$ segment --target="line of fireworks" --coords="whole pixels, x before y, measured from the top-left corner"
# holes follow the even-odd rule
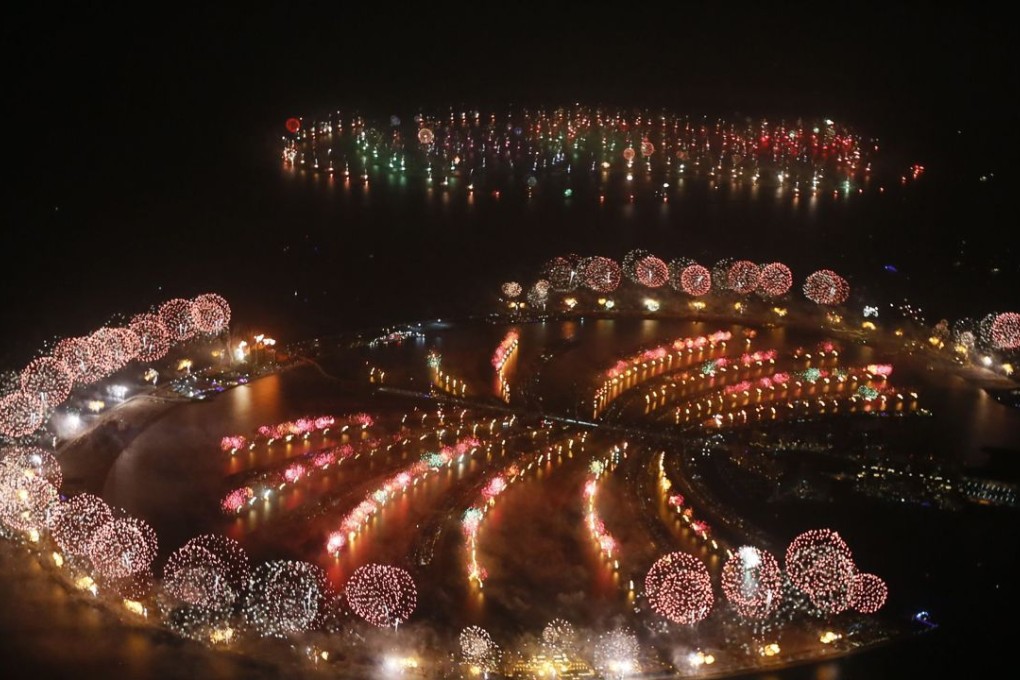
[[[619,563],[614,555],[618,544],[614,537],[608,532],[603,521],[599,515],[597,505],[597,495],[600,481],[603,475],[615,468],[619,463],[621,459],[626,457],[627,441],[613,447],[608,454],[599,460],[593,461],[590,465],[590,472],[585,482],[583,490],[585,513],[585,520],[588,531],[603,557],[607,560],[612,560],[611,565],[614,570],[619,569]]]
[[[511,330],[506,335],[494,352],[491,362],[496,371],[496,375],[499,386],[500,397],[506,402],[510,402],[510,387],[504,370],[506,365],[509,361],[517,352],[519,341],[519,333],[515,330]]]
[[[654,386],[644,394],[645,414],[651,413],[682,396],[691,396],[688,392],[692,390],[705,391],[716,389],[730,390],[732,385],[726,384],[728,380],[736,379],[751,372],[757,372],[761,370],[773,370],[776,354],[774,350],[768,350],[745,354],[732,364],[726,357],[707,361],[693,371],[686,371],[673,377],[669,383]],[[771,384],[775,377],[771,375],[757,376],[756,383],[760,385]],[[738,384],[752,384],[747,379]],[[775,374],[781,378],[785,374]]]
[[[237,514],[243,510],[253,508],[259,503],[266,503],[276,494],[304,479],[309,479],[334,467],[338,467],[347,460],[360,458],[363,453],[350,444],[328,447],[304,454],[300,460],[289,462],[283,470],[264,472],[259,475],[257,480],[251,481],[228,492],[221,501],[220,506],[224,513]],[[378,451],[381,444],[377,439],[363,443],[364,455],[371,457]],[[394,446],[390,444],[387,450]]]
[[[290,442],[297,436],[305,440],[316,434],[324,436],[336,428],[338,434],[343,434],[353,427],[359,427],[364,430],[373,425],[374,419],[368,413],[359,413],[339,418],[329,415],[302,418],[270,425],[259,426],[256,430],[256,436],[249,440],[245,435],[227,435],[222,438],[220,444],[221,450],[233,454],[245,447],[253,451],[259,443],[269,446],[278,440]]]
[[[563,444],[546,447],[542,452],[521,458],[505,468],[504,470],[489,477],[482,489],[480,500],[464,512],[461,522],[461,527],[466,539],[466,549],[468,556],[467,572],[469,581],[476,583],[479,588],[483,588],[487,575],[487,570],[479,563],[477,554],[478,536],[487,514],[504,491],[514,484],[525,479],[529,473],[539,470],[544,461],[559,460],[562,454],[573,455],[575,439],[572,437],[567,440],[565,448]],[[587,431],[578,436],[578,453],[583,453]]]
[[[628,389],[679,366],[686,355],[686,362],[689,363],[694,355],[713,350],[717,347],[724,349],[732,336],[729,331],[717,331],[707,336],[681,338],[617,361],[614,366],[603,372],[603,382],[593,393],[593,417],[604,411],[617,396],[622,388]]]
[[[629,251],[621,263],[604,256],[583,257],[575,254],[554,257],[542,268],[540,281],[546,282],[548,291],[567,293],[587,289],[603,296],[615,292],[624,280],[629,281],[639,290],[671,289],[692,298],[700,298],[712,292],[727,292],[744,300],[753,295],[768,301],[784,299],[792,288],[795,279],[789,267],[781,262],[758,264],[748,260],[721,259],[711,269],[685,257],[666,261],[643,249]],[[850,287],[846,279],[831,270],[823,269],[806,276],[802,289],[804,297],[819,305],[831,307],[843,304],[849,296]],[[660,300],[646,298],[643,305],[647,311],[654,312],[660,308]],[[614,308],[609,299],[599,297],[598,304],[606,309]],[[563,303],[571,310],[577,303],[577,299],[572,296]],[[735,309],[742,311],[742,303],[738,301]]]
[[[0,435],[16,439],[30,435],[38,430],[56,407],[67,400],[75,386],[92,384],[120,370],[132,361],[147,363],[161,360],[173,346],[179,345],[199,335],[214,336],[227,329],[230,318],[230,308],[226,300],[217,294],[210,293],[197,296],[193,300],[173,299],[162,304],[157,311],[135,315],[127,326],[100,328],[88,336],[64,338],[55,344],[50,355],[34,359],[20,371],[18,388],[0,398]]]
[[[816,385],[822,385],[819,397],[829,394],[831,389],[837,392],[856,391],[853,397],[859,397],[869,402],[886,394],[897,394],[901,400],[901,395],[890,388],[886,380],[892,372],[892,365],[871,365],[860,368],[838,368],[823,369],[812,367],[792,372],[778,372],[760,377],[754,381],[746,380],[731,384],[710,382],[706,386],[712,390],[674,408],[674,421],[677,425],[694,422],[717,411],[724,412],[749,403],[760,404],[789,398],[791,404],[796,402],[793,397],[801,395],[805,388],[814,396]],[[703,377],[712,377],[717,374],[713,371],[702,372]],[[730,403],[724,402],[724,397],[731,397]],[[686,385],[686,380],[681,380],[681,386]]]
[[[836,396],[828,395],[810,398],[798,398],[804,388],[798,388],[782,395],[778,392],[771,391],[758,394],[753,407],[742,405],[737,398],[727,405],[722,404],[716,409],[711,405],[700,411],[700,403],[695,405],[697,413],[686,408],[682,416],[678,412],[676,424],[694,424],[704,428],[719,428],[746,424],[752,421],[773,420],[784,418],[802,417],[817,408],[817,414],[834,413],[844,408],[850,413],[878,413],[888,411],[891,401],[893,410],[898,412],[915,410],[918,396],[916,392],[903,393],[886,386],[880,388],[861,384],[853,394]],[[787,408],[766,407],[767,402],[785,400],[777,405]]]
[[[431,350],[427,356],[427,363],[430,370],[431,379],[434,386],[438,389],[442,391],[453,395],[462,397],[467,395],[467,386],[466,381],[445,371],[442,366],[442,355],[435,350]]]
[[[350,511],[341,521],[338,529],[330,533],[326,540],[325,550],[335,558],[340,555],[372,517],[378,513],[386,503],[428,477],[430,473],[463,461],[479,451],[480,443],[476,438],[463,438],[454,445],[444,447],[438,452],[425,454],[422,458],[389,478],[375,490],[368,493],[362,502]]]
[[[673,491],[674,483],[668,476],[665,470],[665,453],[660,451],[658,465],[658,489],[664,496],[668,505],[702,542],[715,551],[731,555],[730,551],[726,544],[714,536],[710,525],[706,520],[696,518],[693,506],[687,502],[682,494]]]
[[[585,175],[601,186],[612,176],[624,177],[628,187],[637,177],[661,184],[664,190],[683,177],[706,176],[718,181],[763,183],[816,193],[829,188],[849,194],[852,186],[870,177],[877,144],[828,119],[805,124],[743,119],[706,120],[668,111],[639,111],[578,106],[548,110],[504,110],[486,115],[479,111],[451,111],[443,116],[420,113],[407,125],[394,115],[385,123],[373,123],[360,116],[334,112],[317,121],[289,119],[281,156],[286,164],[350,181],[352,175],[368,183],[371,176],[412,174],[443,187],[462,180],[469,193],[482,186],[497,191],[507,183],[522,185],[529,195],[563,172],[569,177]],[[924,170],[917,164],[901,176],[915,181]],[[497,185],[488,180],[503,177],[510,181]]]

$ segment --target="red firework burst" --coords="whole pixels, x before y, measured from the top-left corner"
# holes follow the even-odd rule
[[[808,276],[803,286],[804,295],[810,300],[820,305],[840,305],[849,297],[850,287],[846,280],[831,270],[820,270]]]
[[[614,292],[620,283],[621,271],[619,264],[609,258],[597,256],[591,258],[587,258],[579,264],[578,273],[582,281],[592,290],[602,293]]]
[[[727,284],[730,289],[740,294],[748,294],[754,291],[758,286],[760,279],[760,268],[753,262],[745,260],[741,260],[732,264],[729,268],[727,274]]]
[[[773,262],[762,267],[759,284],[759,291],[764,295],[770,297],[778,297],[787,293],[792,286],[793,278],[791,270],[784,264],[780,262]]]
[[[669,278],[669,269],[665,262],[655,256],[649,255],[639,260],[635,265],[635,281],[649,288],[658,288],[665,284]]]
[[[710,271],[706,268],[698,264],[694,264],[684,268],[681,273],[680,281],[682,290],[689,295],[696,297],[705,295],[711,290],[712,284],[712,279]]]

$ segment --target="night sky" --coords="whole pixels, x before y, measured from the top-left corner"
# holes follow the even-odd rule
[[[623,5],[613,13],[593,7],[567,12],[514,5],[444,8],[426,3],[411,11],[395,4],[376,14],[334,3],[314,11],[283,8],[269,15],[217,8],[195,12],[169,12],[150,21],[106,12],[49,10],[30,16],[22,9],[2,22],[7,142],[3,225],[8,262],[0,289],[0,303],[35,342],[68,330],[55,317],[78,329],[97,321],[84,314],[81,299],[110,300],[119,286],[144,285],[149,278],[173,288],[175,272],[211,289],[222,283],[194,243],[204,238],[209,250],[230,248],[230,239],[217,226],[230,219],[238,194],[225,197],[217,188],[247,182],[235,168],[273,169],[283,119],[342,107],[382,116],[415,111],[419,106],[596,103],[659,106],[703,113],[833,117],[848,121],[932,166],[1004,172],[1017,140],[1014,111],[1004,105],[1017,89],[1017,69],[1007,22],[990,15],[942,13],[927,8],[866,10],[854,5],[755,8],[752,12],[683,7],[670,14]],[[118,309],[115,298],[101,313]]]

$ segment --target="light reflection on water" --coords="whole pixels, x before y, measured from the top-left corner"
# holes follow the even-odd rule
[[[150,520],[158,530],[164,555],[196,533],[222,530],[244,542],[251,532],[349,484],[381,476],[386,470],[375,463],[326,477],[319,486],[298,486],[285,493],[281,506],[270,504],[256,516],[227,520],[216,509],[224,476],[310,450],[316,443],[300,441],[230,457],[218,450],[219,437],[227,433],[251,432],[257,425],[320,412],[356,410],[337,386],[311,370],[299,369],[264,379],[222,394],[210,402],[177,406],[140,435],[114,464],[104,491],[110,502]],[[631,576],[626,569],[614,573],[590,547],[577,506],[585,462],[578,460],[546,465],[539,475],[507,495],[487,518],[481,541],[481,559],[493,574],[482,593],[467,587],[456,520],[474,495],[461,498],[436,546],[437,557],[431,566],[417,569],[423,611],[449,627],[478,622],[498,632],[540,627],[544,620],[563,613],[580,622],[594,622],[621,608],[621,585]],[[521,327],[520,362],[514,373],[531,372],[542,341],[573,337],[581,342],[558,353],[544,370],[541,388],[546,404],[563,405],[574,399],[575,381],[622,355],[658,341],[714,331],[720,324],[648,320],[589,319]],[[434,519],[434,509],[458,491],[460,480],[472,485],[503,463],[496,457],[434,475],[387,506],[338,561],[322,554],[323,522],[314,522],[318,535],[302,535],[302,527],[286,526],[295,533],[279,543],[285,556],[309,560],[324,565],[332,582],[338,585],[358,565],[370,561],[407,562],[419,527]],[[897,367],[894,384],[920,387],[922,405],[938,414],[913,434],[913,446],[928,447],[955,464],[980,458],[982,446],[1020,447],[1016,414],[963,381],[932,374],[918,361],[910,359]],[[506,329],[489,327],[442,330],[441,338],[400,350],[401,361],[423,361],[430,343],[442,341],[445,363],[469,367],[470,380],[481,386],[491,379],[490,352]],[[817,339],[790,328],[762,329],[754,347],[812,346]],[[870,347],[846,346],[841,354],[847,363],[861,364],[884,359]],[[839,664],[825,664],[814,669],[816,678],[839,677]],[[624,526],[632,509],[622,506],[606,511]],[[680,542],[683,548],[710,557],[703,544]],[[621,487],[607,498],[627,492]],[[146,656],[144,645],[135,654]]]

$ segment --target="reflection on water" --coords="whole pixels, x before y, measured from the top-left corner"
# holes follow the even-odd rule
[[[605,483],[603,514],[621,543],[621,569],[610,569],[592,548],[583,523],[580,496],[589,453],[546,464],[537,475],[509,491],[489,515],[480,538],[480,560],[491,572],[484,591],[468,587],[458,517],[473,501],[484,478],[507,462],[502,450],[433,475],[382,509],[339,560],[323,554],[325,532],[374,484],[414,458],[413,452],[356,461],[308,485],[296,485],[255,515],[225,518],[216,505],[232,477],[309,452],[321,443],[297,441],[228,456],[217,447],[223,434],[252,432],[257,426],[315,413],[345,413],[365,408],[348,389],[309,368],[299,368],[223,393],[210,402],[174,406],[133,441],[111,468],[103,493],[109,501],[152,522],[159,534],[163,556],[199,532],[224,532],[241,540],[258,558],[287,557],[321,563],[335,585],[368,560],[412,564],[423,531],[436,537],[430,563],[413,565],[421,595],[420,611],[438,626],[482,625],[503,636],[538,629],[553,616],[565,616],[585,625],[596,625],[620,613],[629,581],[637,581],[655,555],[655,544],[647,542],[646,510],[631,500],[642,469],[636,456]],[[953,562],[940,563],[945,551],[930,542],[933,519],[947,536],[960,536],[963,515],[906,509],[889,518],[888,506],[856,495],[842,500],[839,507],[762,506],[758,522],[784,536],[823,521],[840,527],[893,585],[894,601],[904,610],[924,604],[935,587],[950,601],[969,590],[952,591]],[[621,356],[666,340],[715,331],[719,324],[661,319],[581,319],[520,326],[521,346],[512,369],[519,403],[565,412],[591,387],[586,379]],[[895,438],[895,445],[929,451],[952,468],[981,461],[986,445],[1020,451],[1019,415],[965,382],[930,371],[919,358],[896,360],[895,385],[920,391],[920,404],[936,414]],[[507,328],[481,325],[432,330],[425,342],[373,350],[373,364],[399,363],[424,366],[428,349],[441,345],[445,364],[456,367],[478,394],[492,391],[491,353],[476,350],[495,347]],[[814,347],[819,337],[793,328],[764,328],[752,346],[774,347],[787,356],[797,347]],[[853,345],[843,347],[839,360],[847,366],[890,359],[870,347]],[[676,528],[677,546],[705,557],[714,573],[719,558]],[[895,544],[881,546],[883,532],[853,528],[865,518],[880,518],[897,536]],[[837,678],[847,662],[818,665],[806,676],[783,673],[782,677]],[[919,555],[927,566],[923,580],[912,582]],[[378,401],[380,412],[407,408],[404,404]],[[149,659],[144,642],[129,655]],[[983,550],[980,536],[967,550]]]

